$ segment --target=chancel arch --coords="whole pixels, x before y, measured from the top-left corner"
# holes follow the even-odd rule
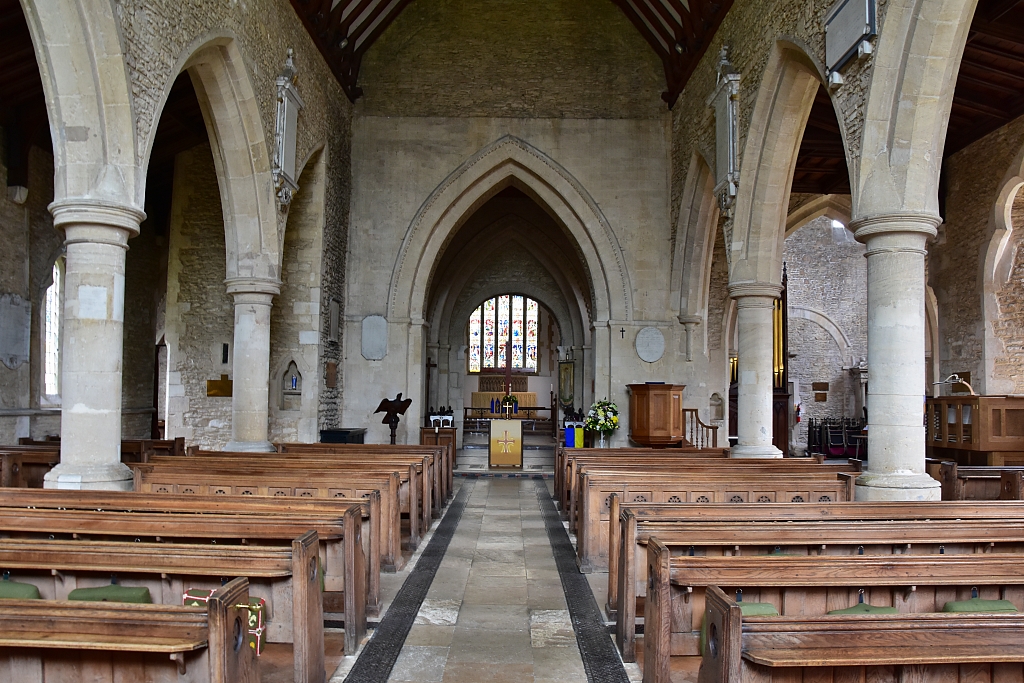
[[[459,409],[469,405],[470,394],[478,383],[478,374],[469,372],[467,326],[474,310],[489,299],[512,293],[537,301],[540,308],[542,346],[550,352],[556,347],[582,349],[589,344],[592,303],[592,290],[588,269],[579,257],[579,249],[555,217],[515,180],[481,205],[465,220],[446,246],[432,277],[428,311],[428,357],[438,360],[437,377],[431,377],[427,405],[449,405]],[[544,375],[543,391],[535,391],[543,406],[548,404],[548,387],[556,382],[554,370],[558,359],[548,355],[530,375]],[[577,354],[579,383],[582,389],[583,376],[592,377],[581,353]]]

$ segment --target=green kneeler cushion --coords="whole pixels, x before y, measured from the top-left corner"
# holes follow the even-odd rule
[[[739,602],[738,604],[741,609],[742,616],[780,616],[773,604],[769,603],[755,602]],[[707,638],[707,623],[706,618],[702,624],[699,639],[699,653],[703,656],[705,649]]]
[[[79,588],[71,591],[68,596],[68,600],[79,601],[97,601],[131,603],[152,603],[150,592],[147,587],[131,587],[112,584],[105,586],[90,588]]]
[[[41,599],[39,590],[35,585],[31,584],[11,581],[6,575],[0,582],[0,599]]]
[[[895,607],[887,606],[877,606],[866,603],[860,603],[851,607],[843,609],[832,610],[827,613],[829,615],[845,615],[868,614],[895,614],[899,612]]]
[[[972,598],[967,600],[946,602],[942,609],[942,612],[951,613],[1013,613],[1018,611],[1010,601],[1004,600],[996,600],[976,598]]]

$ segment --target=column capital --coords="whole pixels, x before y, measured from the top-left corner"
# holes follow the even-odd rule
[[[696,315],[680,315],[676,317],[681,325],[688,326],[701,324],[703,320],[702,316]]]
[[[54,220],[54,227],[64,231],[67,237],[66,244],[83,243],[102,243],[126,248],[127,240],[138,235],[140,230],[139,225],[146,217],[145,212],[133,206],[112,201],[87,198],[67,198],[50,203],[48,208]],[[111,231],[119,234],[112,236]]]
[[[750,308],[773,307],[772,302],[780,296],[782,289],[781,284],[777,284],[757,282],[746,282],[742,283],[729,284],[728,289],[730,296],[737,300],[737,305],[742,308]]]
[[[274,297],[280,294],[281,286],[280,280],[268,278],[254,277],[235,277],[224,280],[228,294],[234,297],[236,304],[247,303],[262,303],[271,304]]]
[[[907,212],[895,212],[893,213],[877,214],[855,218],[850,221],[849,228],[853,232],[857,240],[863,242],[875,235],[897,233],[916,233],[923,234],[928,238],[936,236],[938,226],[943,222],[940,216],[930,214]]]

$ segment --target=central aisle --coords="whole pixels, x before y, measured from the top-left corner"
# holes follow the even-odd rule
[[[519,683],[567,683],[587,680],[553,554],[539,506],[536,481],[527,479],[483,479],[476,480],[460,521],[388,681],[434,683],[478,683],[484,681]]]

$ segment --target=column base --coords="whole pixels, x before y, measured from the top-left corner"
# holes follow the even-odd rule
[[[133,490],[133,471],[121,462],[107,465],[76,465],[69,463],[59,463],[44,476],[44,488],[67,490],[105,490],[128,491]]]
[[[941,483],[926,474],[901,473],[891,474],[873,473],[869,471],[860,475],[855,482],[855,501],[941,501]]]
[[[231,452],[276,452],[275,446],[268,441],[259,441],[255,442],[241,441],[229,441],[224,448],[224,451]]]
[[[771,444],[767,445],[738,445],[731,447],[729,457],[732,458],[753,458],[762,459],[783,458],[783,452]]]

